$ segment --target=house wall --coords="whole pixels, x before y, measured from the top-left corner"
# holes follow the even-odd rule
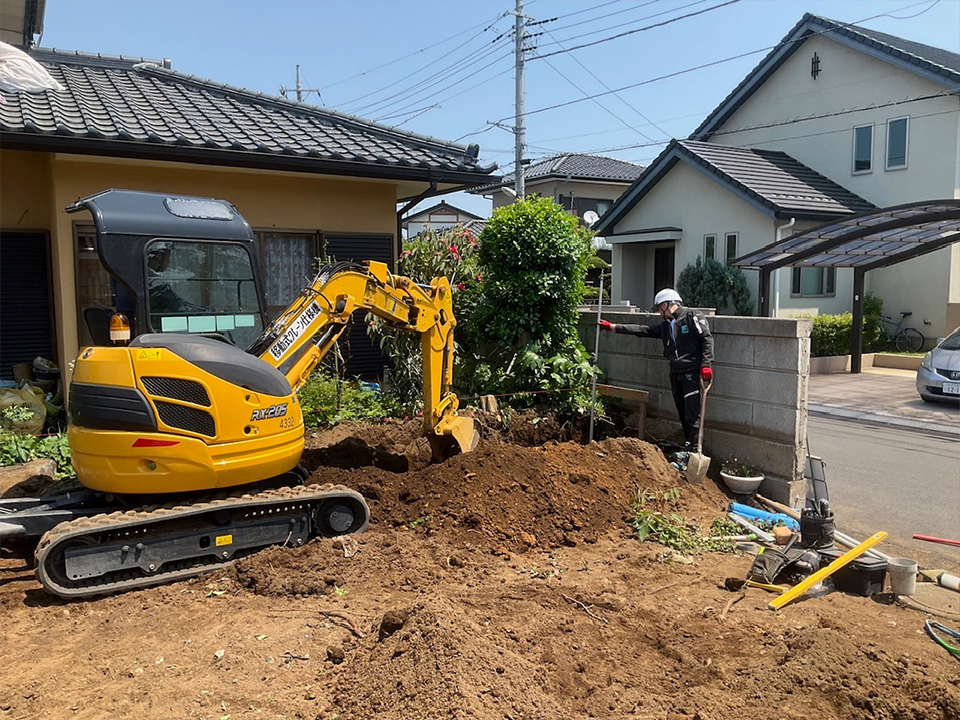
[[[678,227],[682,229],[682,240],[676,243],[640,243],[618,242],[614,236],[607,239],[614,244],[612,295],[614,302],[630,301],[634,306],[649,308],[654,292],[654,248],[675,246],[675,279],[687,265],[695,263],[698,256],[704,256],[704,234],[716,234],[721,254],[725,233],[738,232],[738,254],[743,254],[772,242],[776,232],[773,218],[727,190],[711,177],[683,162],[678,162],[616,226],[616,232],[621,233],[661,227]],[[747,274],[752,296],[756,301],[758,280],[756,271]]]
[[[767,477],[760,491],[794,507],[802,500],[806,484],[802,481],[806,449],[807,400],[812,322],[808,320],[716,316],[708,318],[715,344],[715,381],[708,395],[704,427],[704,453],[719,462],[735,457],[761,468]],[[608,384],[648,391],[647,426],[649,436],[663,438],[682,435],[670,388],[667,362],[663,359],[661,340],[601,332],[598,363]],[[648,324],[660,322],[658,315],[609,309],[603,315],[613,323]],[[596,310],[580,311],[580,338],[590,347],[595,340]]]
[[[551,198],[559,203],[559,195],[599,199],[606,199],[612,202],[618,198],[629,185],[629,183],[596,183],[558,179],[525,184],[525,194]],[[497,190],[492,196],[493,205],[494,209],[512,204],[514,197],[508,193]]]
[[[63,209],[78,198],[111,188],[187,194],[223,198],[233,203],[252,227],[348,233],[370,233],[396,236],[395,184],[383,182],[328,178],[306,175],[198,167],[187,164],[98,159],[79,156],[3,151],[1,166],[3,186],[0,225],[3,229],[26,229],[26,218],[33,216],[38,220],[29,229],[50,231],[52,247],[52,265],[58,362],[65,367],[79,352],[75,282],[74,223],[92,223],[89,213],[67,214]],[[18,227],[17,220],[25,210],[29,211]]]
[[[744,103],[709,141],[727,145],[746,146],[783,151],[880,207],[933,199],[960,198],[960,97],[942,97],[757,130],[743,129],[801,117],[943,93],[947,88],[895,65],[820,35],[809,39]],[[901,310],[913,310],[912,324],[931,339],[948,332],[948,303],[957,303],[960,284],[960,244],[866,275],[866,288],[883,298],[886,313],[895,315]],[[906,169],[885,171],[887,120],[909,115],[908,157]],[[853,174],[853,127],[872,123],[874,127],[873,170],[867,174]],[[811,77],[811,57],[819,55],[821,71],[816,79]],[[833,312],[822,305],[821,312]]]

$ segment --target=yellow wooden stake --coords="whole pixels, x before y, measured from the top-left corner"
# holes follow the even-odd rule
[[[854,560],[868,550],[878,544],[887,537],[887,532],[880,531],[848,551],[825,567],[814,573],[803,581],[781,595],[768,604],[769,609],[777,610],[805,592],[810,588]]]

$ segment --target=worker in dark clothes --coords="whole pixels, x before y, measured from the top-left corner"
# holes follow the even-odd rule
[[[662,321],[658,326],[615,324],[599,319],[598,324],[602,329],[624,334],[662,339],[664,357],[670,362],[670,379],[672,392],[688,450],[695,450],[699,431],[701,401],[700,396],[700,381],[706,384],[712,380],[713,348],[713,339],[705,317],[700,312],[682,306],[682,299],[675,289],[664,289],[657,293],[653,307],[660,314]]]

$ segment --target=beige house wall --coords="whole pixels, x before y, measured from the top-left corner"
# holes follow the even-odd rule
[[[898,66],[824,37],[810,37],[723,125],[710,142],[783,151],[880,207],[926,200],[960,198],[960,97],[945,96],[764,129],[745,129],[794,117],[813,116],[943,93],[946,87]],[[865,287],[883,299],[885,312],[896,317],[901,310],[915,313],[906,323],[919,329],[930,341],[956,327],[948,317],[949,304],[960,302],[960,245],[955,245],[886,269],[868,272]],[[887,120],[909,116],[907,168],[885,170]],[[873,124],[873,170],[867,173],[853,173],[853,127]],[[810,76],[811,57],[817,53],[822,69],[816,80]],[[820,306],[820,312],[834,312],[825,304]],[[791,305],[781,297],[781,308]]]
[[[560,195],[610,200],[611,204],[629,187],[629,183],[612,183],[573,181],[558,179],[524,185],[526,194],[550,198],[558,202]],[[492,205],[493,209],[512,204],[516,198],[511,194],[497,189],[492,196]]]
[[[0,154],[0,230],[48,231],[51,237],[51,270],[56,333],[56,349],[59,362],[65,367],[79,352],[76,297],[74,224],[92,224],[89,213],[67,214],[63,209],[80,197],[114,188],[208,196],[227,200],[234,204],[252,227],[330,233],[373,233],[393,236],[396,254],[396,184],[384,181],[325,177],[313,175],[197,166],[188,164],[108,159],[80,156],[3,150]]]

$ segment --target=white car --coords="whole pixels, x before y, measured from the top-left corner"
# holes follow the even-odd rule
[[[940,341],[936,347],[926,354],[917,373],[916,383],[917,391],[925,402],[947,401],[960,401],[960,326],[948,336]]]

